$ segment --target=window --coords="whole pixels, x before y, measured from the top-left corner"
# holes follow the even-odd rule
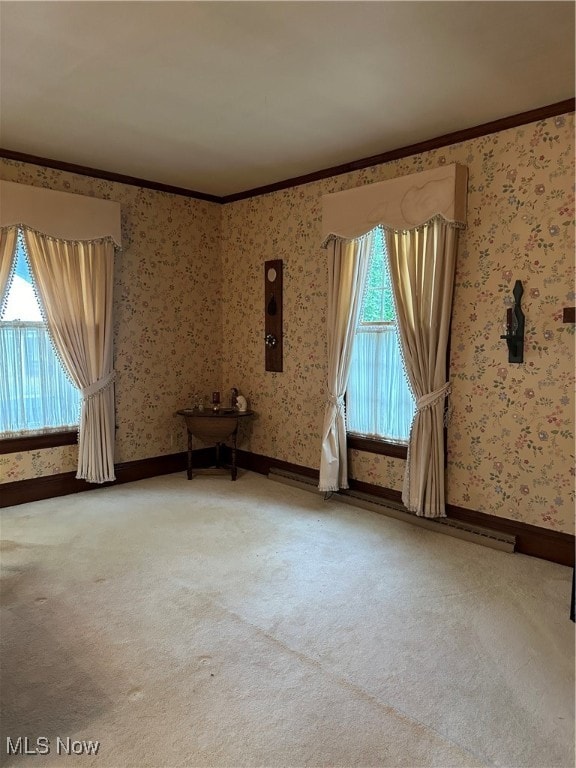
[[[42,318],[26,256],[24,242],[20,231],[18,240],[15,272],[0,321],[0,438],[12,438],[37,433],[75,429],[78,425],[80,405],[80,392],[69,380],[54,350]]]
[[[354,340],[346,398],[347,432],[353,435],[400,444],[407,444],[415,407],[414,399],[405,372],[400,349],[384,234],[382,230],[376,229],[373,234],[369,266],[363,295],[360,319]]]

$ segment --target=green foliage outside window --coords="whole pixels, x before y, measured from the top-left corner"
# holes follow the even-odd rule
[[[393,297],[389,273],[384,236],[382,230],[377,230],[374,235],[369,270],[366,281],[363,303],[361,321],[363,323],[394,322],[395,316]]]

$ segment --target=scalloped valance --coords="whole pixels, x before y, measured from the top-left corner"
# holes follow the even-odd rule
[[[84,240],[95,240],[110,237],[119,248],[121,245],[120,204],[113,201],[0,180],[0,227],[22,225],[54,238],[73,241]]]
[[[466,224],[467,167],[456,164],[450,164],[422,172],[362,186],[322,196],[322,239],[324,244],[333,237],[352,239],[362,236],[379,225],[392,230],[408,230],[416,228],[438,216],[460,228]]]

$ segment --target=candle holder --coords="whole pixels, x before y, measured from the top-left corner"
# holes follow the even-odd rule
[[[508,359],[509,363],[523,363],[524,336],[525,318],[521,308],[521,298],[523,294],[523,287],[521,281],[517,280],[513,288],[514,304],[506,310],[505,334],[500,336],[500,338],[506,340],[509,352]]]

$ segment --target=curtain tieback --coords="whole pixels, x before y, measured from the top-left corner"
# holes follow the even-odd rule
[[[81,393],[84,400],[87,400],[93,397],[101,391],[109,387],[113,382],[115,378],[115,371],[113,371],[89,385],[81,390]]]
[[[344,396],[339,396],[329,395],[327,400],[328,404],[336,407],[337,411],[343,410],[344,406]]]
[[[416,411],[420,412],[435,405],[446,397],[449,393],[451,389],[451,384],[448,382],[440,388],[419,398],[416,403]]]

